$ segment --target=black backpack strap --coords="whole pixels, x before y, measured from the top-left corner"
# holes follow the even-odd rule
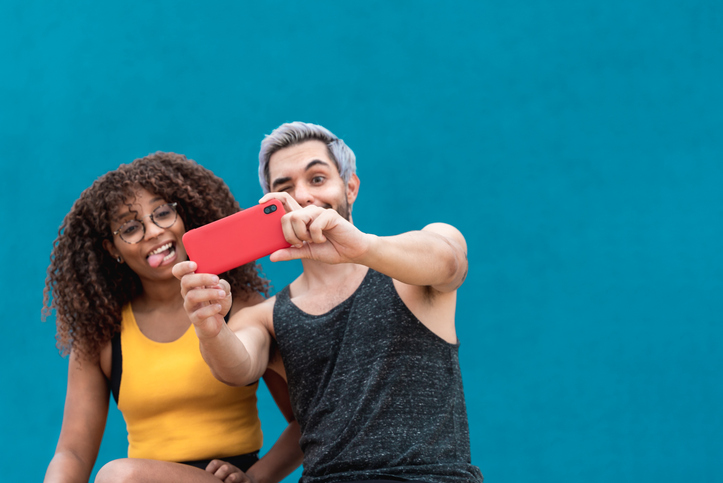
[[[122,353],[120,332],[114,335],[111,341],[112,353],[112,362],[110,380],[110,389],[116,404],[118,404],[120,387],[122,372]]]

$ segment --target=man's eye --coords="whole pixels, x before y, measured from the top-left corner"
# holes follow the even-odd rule
[[[313,184],[320,184],[324,182],[325,178],[322,176],[316,176],[311,179]]]

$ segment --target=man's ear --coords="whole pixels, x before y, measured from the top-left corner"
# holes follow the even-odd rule
[[[350,206],[352,205],[356,199],[358,195],[360,184],[360,180],[356,174],[352,174],[346,186],[346,190],[347,200]]]

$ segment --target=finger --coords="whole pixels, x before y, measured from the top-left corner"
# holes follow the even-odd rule
[[[224,462],[220,460],[216,459],[214,459],[210,461],[205,470],[211,473],[215,473]]]
[[[222,462],[218,469],[214,472],[214,476],[215,476],[223,481],[224,480],[232,473],[232,471],[229,464],[224,462]]]
[[[214,472],[214,476],[220,479],[225,482],[241,482],[248,479],[245,475],[240,469],[233,465],[229,463],[223,461],[219,461],[219,465],[218,469]]]
[[[181,280],[181,292],[183,297],[186,297],[189,291],[199,288],[203,288],[219,284],[219,280],[218,276],[211,274],[200,274],[192,273],[184,276]]]
[[[287,213],[300,209],[302,208],[297,201],[289,194],[285,192],[271,192],[263,196],[259,201],[260,204],[264,203],[270,200],[275,199],[279,200],[282,204]]]
[[[229,283],[225,280],[221,279],[223,280],[220,280],[219,284],[224,291],[228,294],[232,293],[231,292],[231,287]]]
[[[172,269],[172,272],[174,276],[180,280],[183,276],[187,274],[192,273],[197,269],[197,263],[190,261],[178,262]]]
[[[281,219],[282,230],[285,238],[288,243],[295,247],[300,247],[303,245],[303,241],[298,236],[296,232],[293,224],[294,220],[294,213],[285,215]]]
[[[299,248],[287,248],[278,250],[270,255],[270,261],[274,262],[287,261],[299,259],[305,259],[312,258],[310,249],[309,245],[303,245]]]
[[[224,483],[250,483],[251,479],[247,477],[244,473],[239,471],[240,472],[234,473],[233,473],[227,477],[224,481]]]
[[[204,323],[208,319],[218,314],[222,310],[222,306],[219,304],[213,304],[201,307],[191,313],[189,317],[194,325],[200,325]]]
[[[298,217],[298,220],[303,221],[304,225],[303,230],[306,237],[299,237],[307,241],[313,241],[309,230],[309,226],[320,217],[329,216],[330,212],[332,214],[336,213],[336,212],[311,205],[304,208],[300,211],[293,214],[292,217]],[[298,229],[302,229],[300,225]]]
[[[230,290],[230,286],[227,281],[225,284],[222,279],[218,284],[210,286],[205,286],[202,288],[209,289],[217,290],[220,298],[219,300],[223,299],[227,297],[231,294]],[[193,290],[198,290],[197,288]]]
[[[200,307],[209,303],[213,303],[222,301],[228,296],[225,290],[218,288],[198,288],[188,292],[184,305],[187,304],[192,308]]]
[[[290,224],[297,238],[303,241],[312,242],[312,238],[308,228],[314,219],[309,213],[303,212],[296,212],[291,215],[290,220]]]
[[[315,243],[324,243],[327,239],[323,232],[333,227],[336,213],[331,210],[326,210],[319,215],[307,226],[311,239]]]

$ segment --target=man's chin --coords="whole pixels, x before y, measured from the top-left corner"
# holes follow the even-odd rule
[[[327,209],[332,209],[338,213],[341,217],[350,222],[350,212],[348,203],[342,203],[339,207],[335,207],[329,204],[325,204],[320,207]]]

